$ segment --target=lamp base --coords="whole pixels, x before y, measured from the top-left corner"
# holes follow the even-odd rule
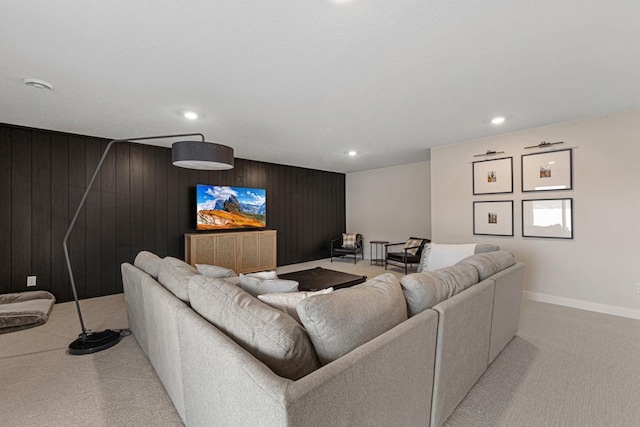
[[[111,347],[115,345],[122,339],[121,333],[108,329],[107,330],[85,334],[81,334],[76,340],[69,345],[68,353],[74,355],[79,355],[95,353]]]

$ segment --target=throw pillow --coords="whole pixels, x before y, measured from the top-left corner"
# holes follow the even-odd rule
[[[245,275],[263,280],[268,279],[278,279],[276,272],[277,271],[261,271],[263,272],[259,272],[249,273]]]
[[[227,268],[213,265],[203,264],[196,264],[196,269],[202,274],[208,277],[215,278],[226,278],[235,277],[238,275],[231,269]]]
[[[353,249],[355,248],[356,238],[357,234],[353,233],[343,233],[343,248],[348,249]]]
[[[296,380],[319,368],[319,364],[311,342],[307,333],[301,325],[288,315],[267,305],[248,294],[236,286],[226,283],[224,279],[214,279],[199,275],[190,278],[189,286],[191,305],[194,310],[281,377]]]
[[[302,323],[296,310],[299,303],[306,298],[312,296],[326,294],[333,292],[333,288],[332,287],[318,291],[310,292],[274,293],[258,295],[258,299],[264,302],[272,307],[290,315],[300,323]]]
[[[343,289],[324,295],[317,295],[302,300],[297,308],[297,312],[311,339],[321,364],[327,364],[382,334],[407,319],[407,306],[398,279],[392,273],[386,273],[354,287]]]
[[[240,274],[240,287],[251,295],[255,297],[261,294],[274,293],[279,293],[298,292],[298,282],[290,280],[272,279],[261,280],[261,279],[248,275]]]
[[[407,253],[411,255],[415,255],[418,251],[419,247],[422,243],[422,239],[408,239],[404,247],[407,251]]]
[[[160,264],[158,279],[158,282],[178,298],[184,302],[189,303],[188,287],[188,283],[191,276],[199,276],[198,272],[194,267],[179,259],[171,257],[165,257]]]

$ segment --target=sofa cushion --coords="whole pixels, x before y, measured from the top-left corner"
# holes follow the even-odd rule
[[[307,297],[315,295],[327,294],[333,292],[333,288],[332,287],[313,292],[308,291],[302,292],[274,293],[262,294],[257,296],[259,300],[281,311],[290,315],[300,323],[301,322],[296,309],[299,303]]]
[[[496,245],[488,244],[477,244],[476,247],[474,254],[484,253],[498,251],[500,250],[500,246]]]
[[[206,264],[196,264],[196,268],[199,273],[208,277],[215,278],[223,278],[238,277],[234,270],[224,267]]]
[[[400,281],[404,294],[409,314],[409,316],[413,316],[429,308],[430,308],[479,282],[477,269],[471,265],[462,264],[457,266],[447,267],[433,271],[410,274],[401,278]]]
[[[179,259],[171,257],[165,257],[160,263],[159,275],[157,280],[161,284],[178,298],[184,302],[189,303],[188,285],[190,277],[200,275],[194,267]]]
[[[473,255],[458,262],[456,265],[462,265],[462,264],[474,266],[477,270],[479,275],[479,280],[482,281],[496,273],[505,269],[515,264],[515,258],[512,253],[505,251],[497,251],[493,252],[483,253]]]
[[[296,380],[319,368],[318,360],[308,335],[304,328],[290,316],[261,302],[238,287],[230,284],[222,279],[214,279],[203,276],[192,276],[189,285],[189,292],[193,309],[277,374],[283,377]]]
[[[134,261],[134,265],[157,280],[159,275],[160,264],[162,259],[155,254],[147,251],[139,252]]]
[[[324,295],[315,295],[302,300],[297,308],[298,315],[310,336],[321,364],[327,364],[387,331],[407,319],[406,304],[397,278],[392,273],[386,273],[354,287],[343,289]]]
[[[474,254],[497,251],[501,248],[497,245],[483,244],[440,244],[430,243],[425,246],[421,256],[417,269],[418,273],[425,271],[433,271],[443,267],[451,266],[463,259]]]
[[[255,297],[261,294],[274,293],[279,293],[296,292],[298,289],[298,282],[290,280],[272,279],[267,279],[263,280],[254,276],[241,274],[240,277],[240,287],[245,291]]]

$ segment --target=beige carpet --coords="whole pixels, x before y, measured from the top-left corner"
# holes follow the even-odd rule
[[[503,351],[476,384],[446,423],[447,427],[510,426],[556,426],[571,427],[640,426],[640,321],[532,301],[524,301],[518,334]]]
[[[523,301],[520,332],[482,377],[447,422],[446,427],[491,426],[640,426],[640,321],[599,314],[537,302]],[[74,303],[55,304],[48,322],[41,326],[0,336],[0,425],[4,427],[43,426],[181,426],[181,421],[151,366],[132,336],[126,337],[115,347],[93,355],[71,356],[66,354],[67,345],[77,337],[79,327]],[[126,328],[127,324],[123,295],[116,295],[81,301],[86,325],[94,330]],[[282,273],[320,266],[371,277],[383,272],[384,268],[370,266],[368,260],[358,262],[321,260],[277,269]],[[402,269],[395,268],[388,270],[399,276],[403,274]]]
[[[93,355],[73,356],[66,354],[67,347],[78,335],[80,328],[74,303],[55,304],[48,323],[37,327],[0,336],[0,425],[4,427],[53,426],[181,426],[181,421],[162,385],[133,336],[126,337],[114,347]],[[95,330],[127,328],[127,320],[123,294],[80,301],[86,326]]]

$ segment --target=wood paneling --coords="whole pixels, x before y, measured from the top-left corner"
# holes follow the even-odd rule
[[[11,236],[11,280],[12,290],[19,291],[26,291],[26,276],[32,275],[31,266],[32,261],[31,248],[32,225],[31,220],[32,216],[31,159],[31,132],[23,129],[13,129],[11,135],[12,139],[11,144],[12,174],[11,179],[12,185],[11,202],[11,223],[12,227]]]
[[[184,233],[195,232],[195,184],[254,187],[267,189],[267,228],[277,230],[277,265],[284,265],[328,257],[330,240],[345,230],[345,176],[341,174],[240,159],[235,160],[235,168],[228,171],[195,171],[172,167],[170,149],[136,144],[117,143],[108,154],[76,223],[68,243],[79,298],[83,298],[122,292],[120,263],[131,262],[140,250],[149,250],[161,256],[184,258]],[[38,288],[52,292],[59,302],[71,300],[72,296],[62,248],[62,239],[108,142],[102,139],[0,124],[0,293],[26,291],[26,275],[38,275]]]
[[[60,302],[73,298],[69,291],[69,282],[62,244],[70,220],[69,213],[69,154],[68,135],[52,134],[51,139],[51,252],[51,285],[50,290]]]
[[[12,262],[12,191],[12,159],[11,128],[0,127],[0,293],[6,293],[11,292],[12,288],[11,284],[12,280],[11,268]]]
[[[51,165],[50,133],[33,131],[32,136],[31,173],[32,201],[31,232],[31,254],[32,260],[31,269],[32,275],[36,275],[41,286],[49,286],[51,282]]]

